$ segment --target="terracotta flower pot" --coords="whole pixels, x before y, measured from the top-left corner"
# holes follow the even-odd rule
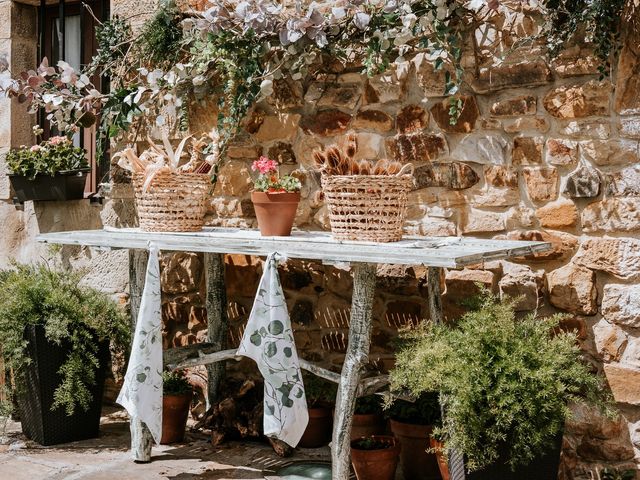
[[[356,476],[358,480],[394,480],[395,474],[401,449],[399,442],[393,436],[373,435],[352,441],[352,448],[351,453],[352,463]],[[386,448],[372,449],[361,449],[355,444],[360,440],[368,438],[377,441],[386,445]]]
[[[372,414],[354,414],[351,432],[351,440],[355,440],[364,437],[375,435],[383,435],[385,432],[385,421],[381,414],[374,413]]]
[[[432,437],[430,437],[429,441],[431,449],[435,450],[435,454],[437,461],[442,480],[449,480],[450,477],[448,465],[444,450],[444,444]]]
[[[162,428],[161,444],[167,444],[181,442],[184,438],[185,429],[193,394],[191,391],[187,394],[181,395],[167,395],[163,396],[163,405]]]
[[[254,207],[261,235],[266,236],[289,236],[292,228],[300,198],[300,193],[276,192],[252,192],[251,197]]]
[[[430,448],[429,441],[433,427],[430,425],[417,425],[390,420],[390,423],[393,434],[399,440],[402,449],[400,459],[401,467],[405,480],[438,480],[441,478],[437,461],[435,455],[426,451]]]
[[[307,448],[316,448],[326,446],[331,440],[333,424],[333,407],[322,406],[324,407],[311,407],[308,409],[309,417],[309,422],[301,439],[298,444],[298,447]]]

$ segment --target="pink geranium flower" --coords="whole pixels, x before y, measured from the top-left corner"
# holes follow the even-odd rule
[[[30,151],[32,152],[36,152],[40,150],[42,148],[38,145],[34,145],[30,147]]]
[[[278,165],[276,161],[268,158],[262,155],[259,159],[254,161],[251,168],[254,171],[259,171],[261,175],[268,174],[277,171],[277,167]]]
[[[50,138],[48,142],[50,144],[55,146],[66,143],[68,141],[67,137],[63,136],[55,136],[51,138]]]

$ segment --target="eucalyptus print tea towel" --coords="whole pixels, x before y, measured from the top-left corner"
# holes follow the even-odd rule
[[[149,245],[149,255],[144,288],[142,296],[128,365],[123,386],[116,402],[125,408],[131,417],[136,417],[146,424],[156,444],[160,443],[162,428],[162,401],[163,391],[162,374],[163,366],[161,320],[161,297],[159,255],[158,248],[153,244]]]
[[[251,358],[256,362],[264,380],[264,434],[279,439],[293,447],[297,445],[308,424],[308,414],[306,400],[299,363],[289,316],[277,269],[278,263],[283,257],[276,253],[271,253],[267,258],[252,310],[237,354]]]

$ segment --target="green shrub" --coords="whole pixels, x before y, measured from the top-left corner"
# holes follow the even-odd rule
[[[88,168],[85,150],[74,146],[67,137],[53,137],[37,145],[11,150],[6,157],[6,162],[9,169],[13,174],[22,175],[32,179],[39,175],[47,175],[51,176],[63,171],[71,171]]]
[[[431,392],[426,392],[419,395],[415,402],[411,402],[398,399],[394,401],[388,408],[387,413],[388,417],[399,422],[420,425],[439,425],[441,422],[441,411],[437,393]]]
[[[440,392],[445,414],[443,426],[435,431],[447,446],[465,454],[469,470],[482,468],[496,461],[501,448],[506,447],[510,466],[528,463],[541,451],[551,445],[570,415],[570,403],[577,402],[593,403],[608,411],[609,405],[602,382],[583,361],[574,333],[554,333],[562,317],[536,318],[532,315],[522,319],[516,319],[513,300],[500,301],[486,292],[476,302],[475,309],[464,315],[455,326],[427,324],[405,336],[406,345],[397,353],[396,368],[391,374],[392,388],[396,390],[407,388],[415,394],[426,392]]]
[[[32,266],[16,265],[14,270],[0,271],[0,346],[5,369],[13,369],[20,389],[22,369],[31,362],[25,351],[27,344],[24,335],[25,328],[31,325],[43,325],[47,339],[56,344],[70,345],[68,358],[59,371],[63,379],[55,391],[53,408],[65,408],[68,415],[72,415],[77,407],[87,410],[92,399],[91,388],[96,382],[95,374],[99,364],[98,354],[100,341],[110,340],[112,353],[124,355],[130,341],[130,323],[119,307],[104,294],[96,290],[79,285],[80,277],[76,274],[51,270],[45,266]]]
[[[193,388],[184,375],[183,371],[176,371],[170,372],[166,371],[162,373],[163,385],[163,395],[168,396],[180,396],[192,392]]]

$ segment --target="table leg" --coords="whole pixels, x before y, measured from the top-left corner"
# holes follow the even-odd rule
[[[348,480],[350,472],[350,435],[356,398],[356,393],[360,379],[362,367],[367,363],[370,346],[372,314],[375,287],[376,265],[359,263],[353,265],[353,273],[354,281],[348,345],[337,394],[335,416],[331,448],[332,460],[332,480]]]
[[[149,256],[149,252],[145,250],[132,250],[129,250],[129,272],[130,304],[132,328],[132,337],[135,330],[136,324],[144,287],[146,271]],[[136,417],[130,418],[131,442],[131,447],[132,457],[135,462],[144,463],[151,461],[151,453],[153,441],[151,434],[146,425]]]
[[[441,274],[443,269],[439,267],[428,267],[427,276],[428,302],[429,306],[430,318],[434,323],[442,323],[444,319],[441,294]]]
[[[225,271],[224,254],[206,253],[204,255],[206,282],[206,305],[208,325],[207,342],[211,343],[217,351],[222,351],[226,347],[228,326],[227,305],[226,286],[224,277]],[[208,388],[207,409],[219,400],[219,389],[225,375],[225,362],[218,362],[207,365],[208,379]]]

